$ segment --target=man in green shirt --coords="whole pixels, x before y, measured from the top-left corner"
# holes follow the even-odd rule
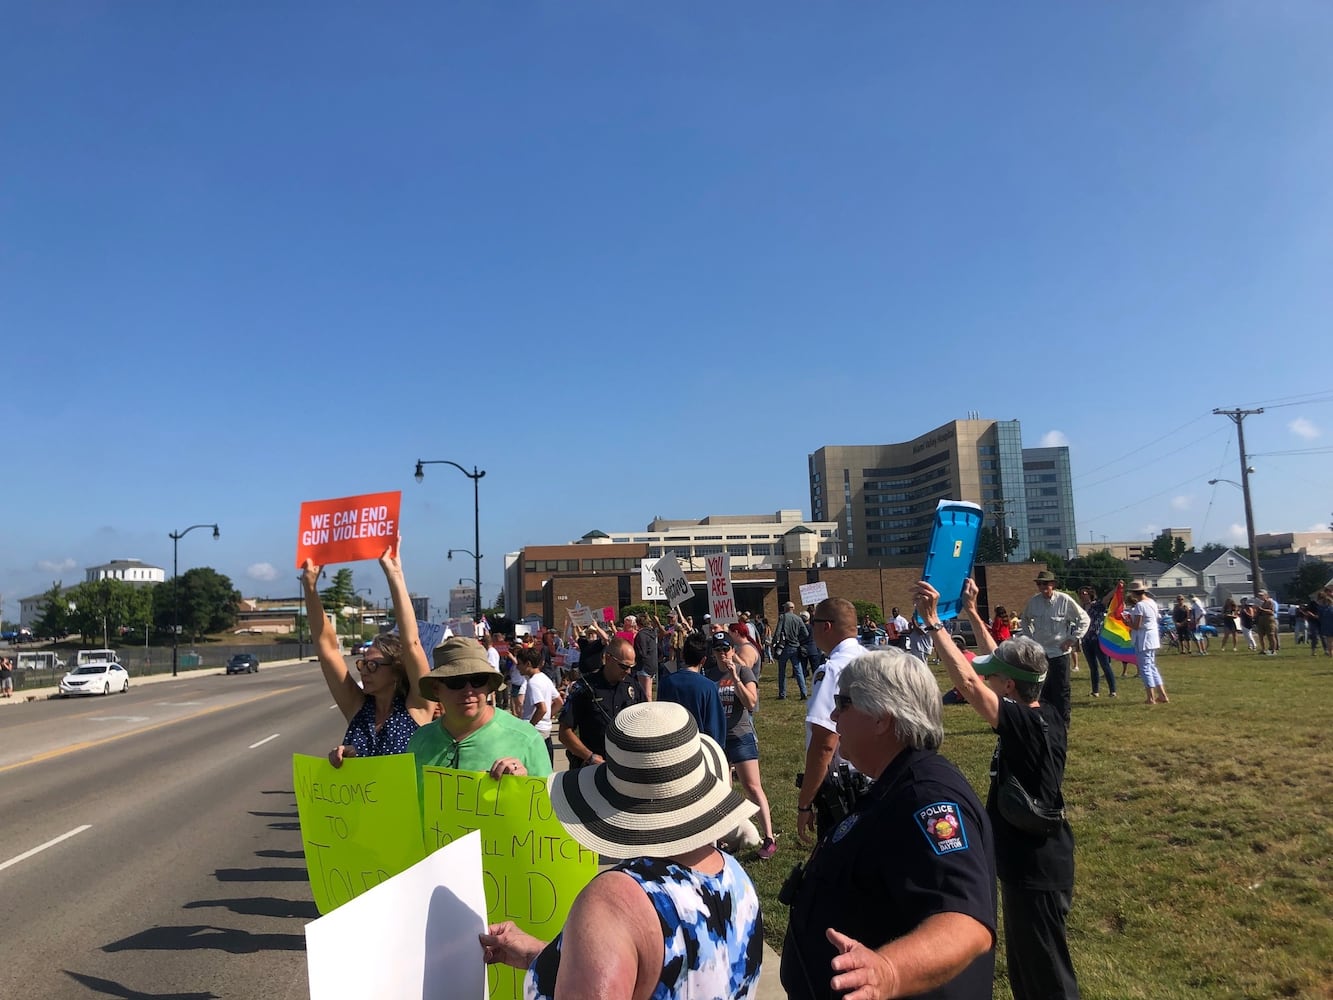
[[[433,766],[469,771],[486,771],[497,781],[505,775],[549,776],[552,769],[544,741],[533,726],[506,712],[497,712],[487,698],[504,683],[504,676],[488,661],[484,649],[473,639],[453,636],[433,651],[434,669],[419,681],[422,696],[442,704],[443,717],[418,729],[409,741],[407,750],[415,755],[419,781],[422,766]]]

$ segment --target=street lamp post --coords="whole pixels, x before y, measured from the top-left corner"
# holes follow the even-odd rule
[[[1219,478],[1209,480],[1209,486],[1224,482],[1239,488],[1243,495],[1249,551],[1252,570],[1252,596],[1257,600],[1259,591],[1264,589],[1260,564],[1257,549],[1249,482],[1249,475],[1256,470],[1242,463],[1242,481],[1238,482],[1229,479]],[[1243,436],[1240,440],[1242,458],[1244,455]]]
[[[473,579],[475,590],[475,602],[474,617],[481,615],[481,589],[479,577]],[[453,554],[457,552],[474,557],[474,563],[478,568],[477,572],[479,573],[479,561],[480,557],[474,552],[470,550],[458,548],[452,548],[447,551],[447,559],[452,560]]]
[[[220,537],[219,529],[216,523],[210,524],[203,523],[192,525],[181,531],[169,533],[169,537],[173,540],[173,596],[172,677],[178,676],[179,603],[178,556],[178,544],[180,539],[196,528],[211,527],[213,532],[212,536],[215,541]]]
[[[466,582],[471,582],[474,587],[474,605],[473,612],[474,618],[480,609],[480,586],[475,578],[459,578],[458,584],[461,586]]]
[[[414,477],[419,484],[424,478],[424,464],[444,464],[452,466],[472,480],[474,487],[474,548],[470,553],[474,560],[474,574],[477,590],[477,610],[480,614],[481,592],[479,525],[479,481],[486,473],[475,466],[471,472],[458,463],[448,460],[420,460],[416,462]]]

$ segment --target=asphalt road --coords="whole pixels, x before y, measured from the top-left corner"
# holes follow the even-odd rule
[[[292,789],[291,754],[324,752],[338,740],[344,727],[315,664],[263,668],[257,675],[186,677],[171,682],[132,687],[128,694],[7,707],[0,723],[0,998],[282,998],[307,996],[303,925],[317,916],[307,881]]]

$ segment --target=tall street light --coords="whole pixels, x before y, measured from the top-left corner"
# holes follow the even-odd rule
[[[468,578],[464,577],[459,579],[458,584],[460,586],[467,582],[472,582],[474,589],[474,606],[473,611],[474,617],[480,608],[480,587],[477,581],[473,578]]]
[[[452,466],[472,480],[474,488],[474,548],[470,553],[474,560],[474,576],[477,588],[477,610],[480,614],[481,592],[479,525],[479,481],[486,473],[475,466],[471,472],[458,463],[448,460],[420,460],[416,462],[414,477],[419,484],[424,478],[423,466],[427,464],[444,464]]]
[[[475,594],[475,607],[474,616],[481,616],[481,588],[479,578],[472,579],[476,587]],[[453,554],[457,552],[467,555],[473,556],[475,565],[477,565],[479,570],[479,561],[480,557],[474,552],[470,550],[457,548],[447,550],[447,559],[452,560]]]
[[[1221,481],[1239,488],[1243,494],[1247,534],[1252,572],[1252,596],[1257,600],[1259,591],[1264,589],[1260,564],[1257,548],[1249,486],[1249,475],[1255,471],[1252,467],[1242,464],[1242,481],[1238,482],[1228,479],[1220,478],[1209,480],[1209,485],[1215,485]],[[1241,438],[1241,446],[1243,454],[1243,438]]]
[[[172,677],[178,676],[179,601],[178,560],[178,544],[180,539],[190,532],[198,528],[212,527],[212,536],[215,541],[221,537],[217,523],[209,524],[203,523],[192,525],[181,531],[169,533],[169,537],[173,540],[173,610]]]

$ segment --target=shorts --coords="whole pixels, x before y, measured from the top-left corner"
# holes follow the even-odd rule
[[[13,688],[13,684],[12,677],[6,677],[0,680],[0,690],[8,692],[12,692]]]
[[[651,679],[656,677],[658,673],[658,667],[655,665],[650,668],[646,668],[642,666],[636,666],[635,675],[638,678],[642,678]]]
[[[510,684],[510,695],[511,699],[516,701],[520,696],[523,684]]]
[[[1277,634],[1276,622],[1275,618],[1269,616],[1257,617],[1254,629],[1259,636],[1273,636]]]
[[[735,764],[759,759],[757,737],[754,731],[740,736],[728,735],[724,749],[728,763]]]
[[[1196,629],[1192,632],[1192,636],[1195,641],[1200,641],[1205,640],[1206,636],[1202,629]]]

